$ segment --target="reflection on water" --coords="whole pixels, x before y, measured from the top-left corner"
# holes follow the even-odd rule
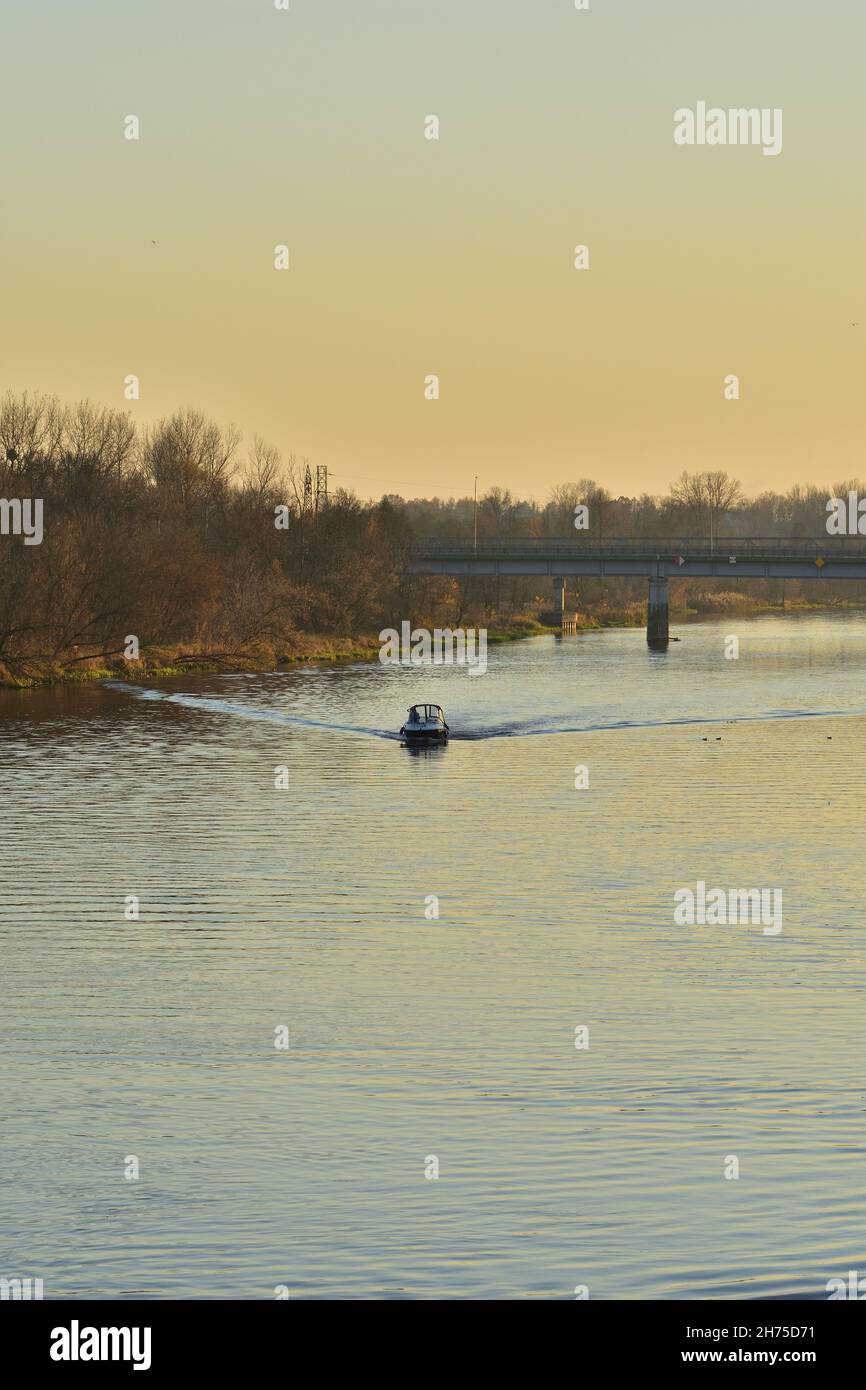
[[[866,686],[866,619],[818,617],[715,622],[686,628],[663,659],[648,655],[642,631],[538,639],[491,650],[487,676],[369,666],[251,676],[189,676],[151,693],[112,686],[9,694],[0,699],[0,796],[5,870],[0,901],[2,961],[0,1273],[44,1277],[47,1297],[271,1297],[277,1283],[302,1296],[569,1297],[580,1282],[596,1297],[825,1297],[826,1280],[866,1264],[863,1228],[866,1091],[858,1049],[866,979],[860,877]],[[784,929],[674,926],[673,893],[696,882],[784,891]],[[449,747],[410,751],[394,740],[407,705],[422,698],[441,702],[455,735]],[[724,660],[725,635],[740,634],[740,660]],[[141,1163],[139,1182],[123,1179],[127,1155]],[[740,1179],[724,1180],[727,1156],[739,1157]],[[123,916],[129,894],[141,900],[138,921]],[[589,768],[589,789],[574,789],[577,764]],[[574,1048],[577,1026],[590,1027],[589,1049]],[[424,1179],[429,1155],[439,1157],[439,1181]],[[280,1025],[291,1030],[286,1052],[273,1046]],[[288,768],[288,791],[275,788],[276,768]]]

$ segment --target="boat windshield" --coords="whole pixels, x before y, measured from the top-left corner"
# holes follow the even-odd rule
[[[443,718],[441,707],[437,705],[425,705],[412,706],[409,712],[410,720],[422,721],[429,720],[439,720]]]

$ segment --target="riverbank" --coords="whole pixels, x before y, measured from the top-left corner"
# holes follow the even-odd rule
[[[192,672],[233,673],[270,671],[308,663],[335,664],[376,660],[381,647],[377,633],[346,637],[296,632],[290,640],[279,645],[251,644],[240,648],[206,647],[194,644],[149,647],[138,661],[127,660],[118,653],[78,653],[67,659],[22,658],[13,663],[0,663],[0,688],[23,689],[63,684],[75,684],[120,677],[127,681],[160,679]],[[551,633],[556,630],[531,619],[515,619],[508,623],[491,626],[488,630],[488,644],[498,644]]]
[[[126,681],[162,679],[194,672],[227,673],[264,672],[309,663],[336,664],[376,660],[381,649],[378,634],[336,636],[298,632],[281,645],[251,644],[239,648],[207,647],[193,643],[149,647],[139,661],[127,661],[120,653],[79,652],[67,658],[23,657],[12,662],[0,663],[0,689],[26,689],[122,677]],[[693,596],[688,606],[671,602],[671,620],[682,623],[725,615],[748,617],[772,613],[787,614],[862,611],[866,603],[811,604],[800,601],[783,605],[757,602],[740,593]],[[646,622],[646,604],[636,602],[621,606],[605,605],[574,614],[577,632],[642,627]],[[558,629],[526,616],[488,627],[488,646],[555,633]]]
[[[69,659],[22,658],[12,663],[0,663],[0,688],[32,688],[63,683],[74,684],[122,676],[126,681],[158,679],[193,672],[259,672],[306,662],[340,663],[374,659],[378,652],[380,643],[371,637],[344,638],[300,634],[284,649],[262,644],[252,644],[238,648],[204,647],[191,644],[149,647],[138,661],[126,660],[122,655],[101,653],[81,654]]]
[[[858,602],[847,601],[826,603],[812,603],[798,599],[777,603],[758,600],[740,592],[706,593],[688,596],[687,602],[673,591],[670,600],[670,620],[676,623],[695,622],[709,618],[727,616],[747,618],[770,614],[791,615],[831,612],[836,613],[859,612],[866,610],[866,601]],[[569,615],[576,620],[576,631],[597,631],[603,629],[641,627],[646,623],[646,603],[637,601],[621,606],[597,605],[584,611],[577,610]]]

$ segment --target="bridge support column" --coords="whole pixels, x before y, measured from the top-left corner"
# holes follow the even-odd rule
[[[650,577],[649,582],[647,621],[647,641],[650,648],[656,650],[665,650],[669,642],[669,615],[668,580],[664,577]]]
[[[565,609],[565,601],[566,581],[564,576],[556,576],[553,578],[554,598],[554,611],[561,622]]]

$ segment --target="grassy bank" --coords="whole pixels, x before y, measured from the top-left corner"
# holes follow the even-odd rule
[[[310,662],[334,663],[374,659],[380,645],[375,637],[334,637],[300,633],[278,649],[266,644],[253,644],[236,649],[205,647],[189,644],[170,646],[150,645],[138,661],[127,661],[119,654],[80,654],[70,659],[23,658],[13,663],[0,664],[0,688],[23,688],[121,678],[127,681],[145,681],[181,675],[190,672],[236,673],[274,670],[281,667]]]
[[[14,662],[0,663],[0,688],[21,689],[107,679],[146,682],[194,672],[228,673],[263,672],[309,663],[333,664],[376,660],[380,647],[377,633],[343,637],[299,632],[281,645],[253,644],[237,649],[205,647],[194,644],[149,647],[139,661],[127,661],[118,653],[78,653],[68,658],[22,657]],[[771,612],[791,614],[826,611],[862,611],[866,604],[851,603],[815,604],[798,601],[782,605],[759,602],[739,592],[692,596],[687,603],[672,597],[671,618],[681,622],[725,614],[756,616]],[[645,603],[636,602],[625,605],[600,605],[575,614],[578,631],[642,627],[647,619]],[[552,633],[557,630],[530,617],[516,617],[487,628],[489,646]]]
[[[21,689],[67,683],[82,683],[110,678],[144,682],[195,672],[230,673],[269,671],[309,663],[334,664],[376,660],[380,649],[378,634],[370,634],[345,637],[298,632],[282,645],[254,644],[236,649],[203,647],[192,644],[149,647],[139,661],[127,661],[120,654],[80,653],[69,659],[22,658],[13,663],[0,663],[0,688]],[[507,624],[488,628],[488,643],[496,644],[544,634],[554,630],[531,619],[517,619]]]

